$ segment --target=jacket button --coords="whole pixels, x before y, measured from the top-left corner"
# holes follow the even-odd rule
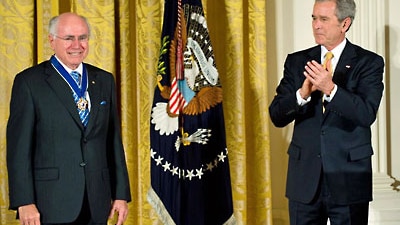
[[[81,167],[85,167],[86,166],[86,162],[82,162],[79,164]]]

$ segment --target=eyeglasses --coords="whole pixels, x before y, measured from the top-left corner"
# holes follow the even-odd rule
[[[79,41],[77,42],[84,43],[88,42],[89,37],[87,36],[89,35],[81,35],[76,37],[76,36],[69,35],[64,37],[61,37],[57,35],[53,34],[51,34],[55,37],[65,41],[70,44],[71,44],[77,40]]]

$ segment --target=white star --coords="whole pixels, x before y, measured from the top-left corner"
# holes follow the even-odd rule
[[[172,168],[171,172],[173,176],[175,175],[178,175],[178,169],[180,168],[173,166],[173,170]]]
[[[194,176],[194,171],[192,170],[187,170],[187,174],[186,177],[190,179],[188,180],[192,180],[192,179]]]
[[[224,160],[226,157],[227,156],[222,153],[224,152],[221,152],[219,156],[218,154],[218,160],[224,162]]]
[[[162,162],[163,158],[160,156],[159,155],[157,159],[155,159],[156,163],[156,165],[158,165],[162,164]]]
[[[151,158],[155,159],[154,158],[154,157],[156,154],[155,150],[154,152],[153,149],[151,149],[150,155],[151,153]]]
[[[200,180],[203,174],[204,176],[204,174],[201,168],[200,169],[196,169],[196,176],[199,177]]]
[[[170,170],[170,168],[171,162],[170,164],[167,160],[164,165],[161,166],[164,168],[164,172],[168,170]]]

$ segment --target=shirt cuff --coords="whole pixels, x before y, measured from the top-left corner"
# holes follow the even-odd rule
[[[307,99],[303,99],[300,94],[300,90],[301,89],[297,90],[296,94],[297,102],[299,106],[303,106],[309,102],[311,101],[311,97],[310,95]]]
[[[329,96],[325,94],[324,95],[323,97],[325,101],[330,102],[333,98],[337,91],[337,86],[335,83],[333,90],[332,90],[330,95]]]

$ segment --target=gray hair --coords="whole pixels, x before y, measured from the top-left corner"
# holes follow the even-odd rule
[[[353,22],[355,17],[356,9],[356,5],[354,1],[355,0],[315,0],[315,2],[321,2],[332,1],[336,3],[336,11],[335,13],[339,21],[342,22],[345,18],[349,17],[351,20],[351,22]]]
[[[54,16],[56,17],[51,18],[49,22],[49,33],[53,35],[57,35],[57,31],[59,20],[59,16]],[[91,30],[90,25],[86,17],[78,15],[81,17],[86,24],[88,28],[88,34],[90,37]]]

